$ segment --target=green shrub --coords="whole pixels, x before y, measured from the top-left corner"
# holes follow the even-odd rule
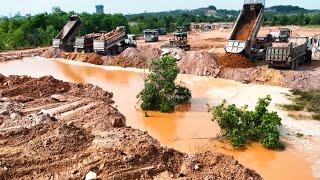
[[[305,109],[309,112],[314,113],[316,114],[312,116],[313,118],[314,119],[319,120],[320,118],[318,114],[320,114],[320,91],[318,90],[305,91],[301,90],[292,90],[293,100],[293,104],[290,104],[280,105],[287,110],[292,111],[300,111]]]
[[[254,111],[249,111],[247,106],[239,108],[234,105],[227,105],[226,101],[224,101],[218,106],[212,108],[213,120],[218,122],[219,125],[223,132],[224,137],[228,139],[233,147],[237,149],[245,146],[248,142],[253,141],[258,141],[265,147],[271,149],[284,149],[284,144],[280,140],[280,135],[279,128],[281,125],[281,119],[276,112],[269,112],[267,109],[271,102],[271,97],[267,96],[266,98],[259,99]]]
[[[189,89],[180,85],[176,86],[174,82],[179,72],[179,70],[177,66],[176,61],[172,56],[164,56],[152,61],[150,68],[150,72],[145,81],[145,86],[143,90],[139,93],[137,97],[141,100],[141,108],[146,111],[148,110],[153,111],[159,111],[168,113],[174,111],[176,105],[179,104],[188,102],[191,98],[191,93]]]

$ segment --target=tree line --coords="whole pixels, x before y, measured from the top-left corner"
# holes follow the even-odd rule
[[[46,46],[50,45],[54,37],[56,37],[59,32],[63,27],[68,20],[71,15],[76,13],[74,12],[63,12],[59,7],[53,8],[51,13],[44,13],[38,14],[34,16],[26,15],[28,16],[19,16],[19,15],[9,18],[0,18],[0,50],[20,49],[25,48],[29,48],[41,46]],[[128,22],[125,17],[121,14],[116,14],[112,15],[108,14],[97,14],[81,13],[79,15],[83,24],[78,34],[79,36],[94,32],[106,31],[110,31],[118,26],[128,26]]]
[[[207,22],[211,23],[216,22],[232,22],[236,20],[238,11],[221,10],[217,10],[219,16],[207,16],[199,10],[178,10],[170,12],[154,13],[145,13],[133,15],[109,14],[99,14],[79,13],[83,25],[78,34],[79,36],[94,32],[106,31],[110,31],[118,26],[126,26],[129,33],[138,34],[142,34],[144,29],[167,28],[168,33],[175,31],[178,26],[188,26],[193,22],[198,23]],[[17,15],[10,18],[0,18],[0,50],[5,50],[43,46],[47,46],[51,44],[52,40],[59,32],[65,24],[71,14],[75,14],[75,12],[63,12],[59,7],[54,7],[50,13],[43,13],[32,16],[28,15],[24,16]],[[264,16],[264,25],[320,25],[320,14],[316,13],[310,14],[306,13],[288,14],[281,14],[266,12]],[[212,11],[216,9],[211,6]]]

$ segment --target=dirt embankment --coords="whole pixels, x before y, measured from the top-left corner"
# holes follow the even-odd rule
[[[234,80],[247,83],[253,82],[254,83],[270,85],[279,86],[294,89],[315,90],[320,88],[320,62],[314,62],[309,66],[304,66],[300,67],[295,71],[287,70],[283,70],[268,68],[267,65],[259,66],[245,69],[241,68],[226,68],[222,69],[216,77]]]
[[[79,53],[75,52],[69,53],[63,52],[62,54],[62,58],[72,60],[83,62],[84,62],[97,65],[102,65],[103,63],[103,61],[100,55],[93,53]]]
[[[41,55],[43,53],[49,49],[50,48],[37,48],[35,49],[31,49],[18,51],[14,51],[0,52],[0,62],[12,60],[17,59],[22,59],[26,57],[33,57]]]
[[[106,56],[102,57],[103,61],[104,61],[103,65],[113,66],[130,67],[143,68],[147,68],[150,64],[152,60],[157,58],[160,57],[161,53],[160,49],[149,47],[145,47],[141,48],[128,48],[119,55],[117,56]]]
[[[149,179],[167,172],[170,178],[184,177],[188,178],[239,179],[261,179],[261,177],[253,171],[245,168],[230,157],[221,154],[207,153],[188,156],[174,150],[161,147],[159,143],[145,132],[126,127],[125,122],[125,117],[113,107],[112,94],[92,85],[67,83],[55,79],[51,77],[44,77],[36,79],[24,76],[12,76],[6,77],[0,74],[0,179],[83,179],[87,177],[97,177],[101,179]]]
[[[57,48],[48,48],[47,50],[43,52],[40,56],[42,57],[51,58],[62,58],[62,50]]]

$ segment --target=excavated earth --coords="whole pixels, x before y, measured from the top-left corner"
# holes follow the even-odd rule
[[[12,76],[6,77],[0,74],[0,179],[82,179],[96,176],[100,179],[151,179],[159,177],[169,179],[181,178],[186,179],[262,179],[257,173],[242,166],[230,156],[208,152],[200,154],[187,155],[174,150],[161,147],[158,141],[151,137],[145,132],[127,127],[125,118],[118,110],[113,107],[112,94],[90,84],[76,84],[59,81],[49,76],[36,79],[24,76]]]
[[[299,67],[294,71],[283,69],[276,69],[268,68],[266,64],[260,62],[258,63],[253,63],[246,58],[247,57],[236,56],[226,53],[216,53],[206,50],[194,50],[186,52],[182,50],[173,50],[170,52],[178,61],[178,66],[181,73],[204,76],[211,76],[219,78],[234,80],[246,83],[254,83],[278,86],[296,89],[307,89],[305,90],[319,89],[320,79],[320,61],[315,61],[309,66],[304,65]],[[161,50],[152,46],[147,45],[136,48],[128,48],[120,54],[115,56],[102,56],[94,54],[74,53],[66,53],[58,49],[48,48],[42,48],[30,50],[5,52],[0,52],[0,62],[27,57],[40,56],[48,58],[62,58],[99,65],[141,68],[148,68],[153,59],[155,59],[161,56]]]

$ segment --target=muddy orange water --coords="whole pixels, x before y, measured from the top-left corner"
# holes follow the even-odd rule
[[[211,115],[208,111],[208,105],[216,105],[224,99],[240,105],[249,104],[252,108],[259,97],[270,94],[275,101],[281,102],[286,100],[282,94],[288,91],[283,88],[270,87],[255,85],[245,85],[231,81],[211,78],[183,75],[179,75],[179,81],[183,81],[192,91],[193,97],[189,105],[179,107],[175,113],[169,114],[164,114],[156,112],[148,112],[146,117],[144,112],[139,111],[136,105],[137,101],[136,96],[143,86],[143,80],[146,73],[95,67],[88,65],[83,65],[67,64],[57,60],[49,60],[41,58],[35,58],[31,59],[14,61],[0,64],[0,73],[7,75],[28,75],[34,77],[38,77],[46,75],[51,75],[58,79],[80,83],[91,83],[114,93],[115,106],[126,116],[128,125],[138,129],[146,131],[161,142],[161,144],[187,153],[200,152],[210,150],[219,151],[233,156],[243,164],[248,167],[254,169],[266,179],[277,179],[281,180],[286,179],[295,180],[304,179],[315,179],[312,173],[311,165],[306,159],[307,155],[295,149],[289,144],[288,150],[281,152],[267,150],[258,144],[253,144],[244,151],[238,151],[232,150],[228,144],[211,140],[219,134],[220,130],[216,123],[211,121]]]

